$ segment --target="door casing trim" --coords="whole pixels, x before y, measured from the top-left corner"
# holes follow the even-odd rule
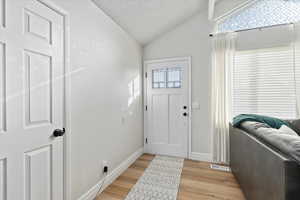
[[[188,119],[189,123],[188,134],[188,153],[187,158],[190,159],[192,154],[192,72],[191,74],[192,66],[192,59],[191,55],[186,57],[176,57],[157,59],[146,60],[144,61],[143,72],[143,102],[144,122],[144,148],[146,153],[148,150],[146,142],[146,138],[148,137],[147,114],[146,108],[147,104],[147,79],[145,75],[147,71],[147,65],[149,64],[165,62],[183,61],[187,61],[188,63],[188,76],[189,80],[188,81],[189,85],[188,90],[188,94],[189,102],[188,100],[189,106],[188,104],[189,110],[189,115]]]

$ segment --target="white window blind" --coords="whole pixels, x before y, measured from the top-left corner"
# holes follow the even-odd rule
[[[244,114],[248,113],[265,115],[288,119],[297,117],[296,90],[294,60],[294,49],[292,45],[286,45],[281,47],[264,48],[248,50],[237,50],[235,57],[235,65],[233,71],[233,115]]]

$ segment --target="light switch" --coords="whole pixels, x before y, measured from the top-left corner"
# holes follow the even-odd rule
[[[193,102],[192,105],[192,109],[200,109],[200,105],[199,102]]]

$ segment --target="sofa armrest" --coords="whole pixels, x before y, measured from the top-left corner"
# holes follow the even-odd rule
[[[240,184],[248,200],[298,200],[300,195],[300,169],[299,165],[288,157],[278,152],[261,141],[259,139],[243,130],[230,126],[230,165],[233,173]]]

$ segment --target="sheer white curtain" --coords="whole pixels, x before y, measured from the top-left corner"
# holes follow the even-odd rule
[[[295,59],[295,78],[296,86],[297,104],[297,117],[300,118],[300,23],[294,25],[295,37],[295,43],[294,41],[295,47],[295,55],[294,53]]]
[[[228,33],[226,34],[220,34],[214,37],[213,40],[212,65],[212,120],[213,142],[213,161],[219,163],[229,163],[229,123],[231,119],[231,71],[233,67],[234,62],[235,46],[236,34],[232,33]]]

